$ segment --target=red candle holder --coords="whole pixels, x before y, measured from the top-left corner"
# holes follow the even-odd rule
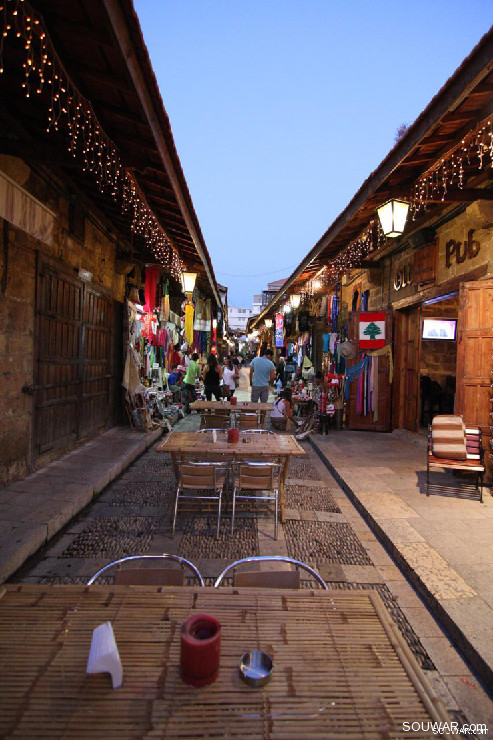
[[[219,672],[220,656],[221,626],[218,620],[211,615],[201,613],[190,616],[182,625],[181,632],[181,677],[184,682],[195,687],[201,687],[212,683],[217,679]]]
[[[237,398],[233,396],[232,398],[231,396],[230,402],[232,406],[236,406],[237,404]]]
[[[227,437],[228,443],[238,443],[239,441],[239,429],[237,428],[230,428],[229,430],[228,428],[228,433]]]

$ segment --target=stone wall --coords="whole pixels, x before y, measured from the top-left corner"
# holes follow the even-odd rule
[[[31,447],[32,397],[21,390],[25,386],[31,386],[34,380],[36,252],[57,261],[63,269],[75,270],[82,267],[93,273],[93,284],[102,288],[116,301],[124,301],[125,277],[115,271],[116,246],[92,220],[85,218],[84,242],[69,231],[69,199],[60,195],[60,191],[32,173],[26,164],[15,158],[1,156],[0,169],[55,213],[55,222],[53,244],[45,244],[8,223],[8,249],[6,262],[3,248],[0,244],[0,375],[2,392],[0,396],[0,485],[25,476],[31,468]],[[0,231],[6,227],[4,221],[0,218]]]

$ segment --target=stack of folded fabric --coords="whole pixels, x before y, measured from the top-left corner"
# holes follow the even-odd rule
[[[465,460],[467,457],[466,440],[466,429],[463,420],[461,416],[445,415],[438,415],[433,418],[432,425],[432,454],[436,457],[454,460]]]

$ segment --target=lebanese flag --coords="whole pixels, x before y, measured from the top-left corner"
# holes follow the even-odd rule
[[[386,316],[385,312],[360,312],[359,317],[359,345],[360,349],[377,349],[385,346],[385,322]]]

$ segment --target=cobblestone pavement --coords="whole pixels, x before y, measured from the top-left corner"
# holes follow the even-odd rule
[[[209,586],[225,566],[233,560],[252,555],[288,555],[302,560],[319,570],[330,589],[376,589],[419,663],[455,718],[459,720],[466,714],[470,722],[484,722],[491,704],[476,682],[468,705],[454,699],[454,682],[461,680],[474,681],[468,670],[424,605],[309,445],[305,442],[306,458],[292,462],[287,480],[285,522],[279,529],[279,539],[274,541],[273,511],[256,512],[240,511],[235,524],[234,537],[230,532],[230,507],[226,499],[219,538],[215,539],[216,512],[205,507],[178,517],[176,537],[171,537],[171,514],[175,488],[175,481],[169,456],[149,450],[104,490],[100,496],[16,574],[12,580],[35,583],[84,583],[96,571],[111,560],[131,554],[154,554],[169,552],[183,556],[195,563]],[[193,413],[179,422],[178,429],[198,429],[199,417]],[[436,640],[440,641],[440,654],[432,650]],[[314,586],[313,582],[301,580],[304,587]]]

